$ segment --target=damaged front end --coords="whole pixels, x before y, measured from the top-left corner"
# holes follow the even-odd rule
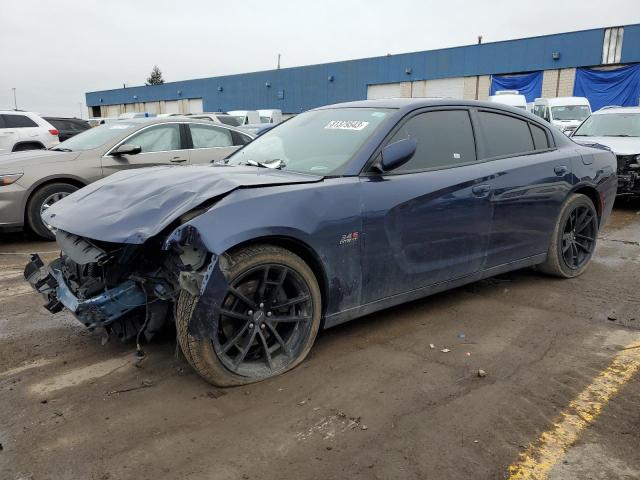
[[[617,155],[618,194],[636,195],[640,195],[640,155]]]
[[[55,238],[63,254],[47,266],[38,255],[33,255],[24,272],[25,279],[46,299],[45,308],[54,314],[66,308],[88,329],[104,333],[107,337],[114,336],[124,341],[131,339],[143,332],[148,341],[169,322],[173,321],[173,306],[181,288],[198,293],[204,273],[198,273],[205,265],[210,255],[202,248],[184,243],[196,239],[184,238],[165,246],[160,237],[154,237],[141,244],[121,244],[96,241],[58,230]]]

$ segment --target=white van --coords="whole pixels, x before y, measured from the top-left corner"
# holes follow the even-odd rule
[[[559,97],[555,98],[539,98],[535,99],[533,113],[538,116],[546,120],[568,135],[572,133],[591,113],[591,108],[588,99],[581,97]]]
[[[263,109],[258,111],[260,118],[261,123],[266,123],[277,124],[282,122],[282,114],[281,110],[277,109]]]
[[[515,90],[504,90],[502,91],[497,91],[495,94],[488,97],[488,102],[494,102],[508,105],[514,107],[522,109],[526,111],[527,107],[526,96],[519,94],[519,91]]]
[[[239,120],[241,125],[253,124],[257,124],[261,123],[260,118],[258,111],[254,110],[253,111],[249,110],[238,110],[236,111],[232,111],[226,112],[230,115],[236,116]]]

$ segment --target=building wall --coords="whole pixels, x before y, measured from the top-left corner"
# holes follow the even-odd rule
[[[483,100],[489,94],[489,75],[519,73],[540,70],[574,69],[575,67],[600,65],[602,59],[604,28],[583,31],[428,51],[400,54],[276,70],[166,83],[162,85],[90,92],[86,94],[87,106],[170,101],[179,102],[188,98],[203,98],[203,110],[210,111],[241,109],[278,108],[285,112],[293,113],[328,104],[367,98],[369,85],[402,83],[402,96],[428,95],[429,81],[462,77],[463,97],[475,98],[475,82],[478,75],[478,97]],[[640,25],[624,26],[622,58],[625,63],[640,62]],[[570,73],[562,73],[560,80],[562,91],[569,90]]]
[[[572,96],[574,85],[576,68],[566,68],[564,69],[545,70],[543,74],[542,97],[546,98],[557,97]]]

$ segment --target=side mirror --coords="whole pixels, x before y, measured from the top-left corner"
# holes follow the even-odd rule
[[[381,153],[381,158],[376,166],[380,171],[385,172],[390,171],[399,167],[409,161],[415,153],[417,148],[417,143],[415,139],[406,138],[388,145],[384,147]]]
[[[130,144],[122,144],[111,152],[111,155],[117,156],[128,155],[135,155],[141,153],[141,146]]]

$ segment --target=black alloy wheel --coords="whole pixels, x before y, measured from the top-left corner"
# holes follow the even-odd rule
[[[595,248],[598,229],[597,224],[597,218],[593,209],[585,205],[577,205],[572,210],[567,217],[565,223],[561,240],[562,244],[561,248],[563,261],[567,267],[574,270],[579,269],[588,263],[593,253]]]
[[[288,266],[275,264],[263,264],[244,272],[231,281],[221,309],[217,331],[212,341],[216,354],[225,367],[237,375],[246,376],[267,376],[274,372],[283,370],[302,352],[312,327],[313,309],[309,287],[297,272]]]

